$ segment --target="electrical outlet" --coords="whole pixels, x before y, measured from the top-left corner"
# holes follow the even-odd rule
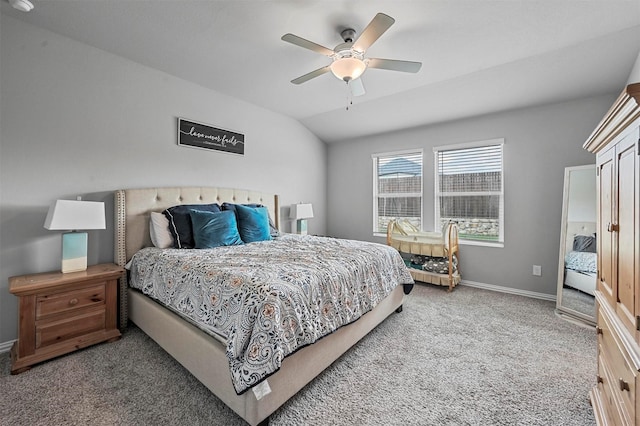
[[[541,276],[541,266],[539,265],[533,265],[533,275],[536,276]]]

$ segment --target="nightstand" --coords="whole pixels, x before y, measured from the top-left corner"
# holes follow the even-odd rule
[[[101,342],[118,340],[121,335],[117,327],[117,288],[118,280],[124,272],[123,268],[114,264],[92,265],[84,271],[67,273],[53,272],[19,276],[9,278],[9,291],[19,298],[19,323],[18,338],[11,350],[11,374],[18,374],[29,369],[31,365]]]

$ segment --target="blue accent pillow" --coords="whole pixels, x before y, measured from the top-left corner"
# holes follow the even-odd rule
[[[191,218],[189,212],[194,209],[202,211],[217,212],[221,212],[220,205],[215,204],[201,204],[179,205],[171,207],[163,211],[169,222],[169,230],[174,240],[174,248],[184,249],[183,248],[189,249],[195,247],[195,242],[193,236]]]
[[[214,212],[195,210],[190,210],[189,214],[191,218],[195,244],[194,248],[201,249],[243,244],[238,231],[236,217],[232,212],[228,211]]]
[[[270,215],[268,217],[269,222],[270,234],[271,238],[279,237],[280,233],[272,219]],[[236,213],[236,204],[224,202],[221,206],[221,210],[230,210]],[[250,207],[266,207],[261,204],[252,203],[250,204],[242,204],[243,206]],[[236,216],[237,219],[237,213]]]
[[[241,239],[246,243],[271,240],[268,211],[266,207],[250,207],[238,204],[234,206],[238,221],[238,229]]]

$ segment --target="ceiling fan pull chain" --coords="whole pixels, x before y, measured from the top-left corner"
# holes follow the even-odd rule
[[[353,104],[352,99],[352,93],[351,89],[349,85],[350,80],[346,80],[347,96],[347,102],[346,111],[349,111],[349,107]]]

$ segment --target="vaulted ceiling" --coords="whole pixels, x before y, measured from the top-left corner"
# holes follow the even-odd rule
[[[214,90],[297,119],[320,138],[329,143],[362,136],[505,110],[608,93],[618,93],[624,86],[640,49],[640,0],[579,1],[567,0],[490,1],[486,0],[382,1],[331,0],[284,1],[100,0],[31,0],[36,9],[26,14],[12,9],[6,0],[1,0],[2,13]],[[397,21],[368,51],[366,56],[423,62],[422,68],[417,75],[369,68],[362,77],[367,94],[354,98],[352,107],[346,110],[348,91],[345,84],[328,73],[298,86],[289,81],[330,63],[330,58],[282,41],[281,35],[292,33],[332,49],[341,42],[340,31],[350,26],[360,33],[378,11],[391,16]]]

